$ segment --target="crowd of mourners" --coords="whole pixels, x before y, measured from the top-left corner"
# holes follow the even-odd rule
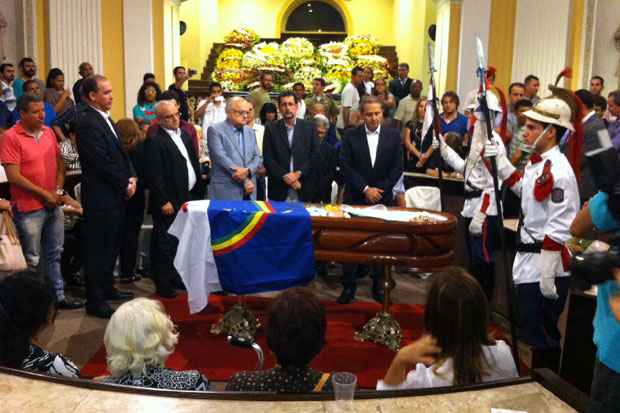
[[[484,188],[467,188],[479,172],[462,165],[475,142],[479,89],[463,97],[447,90],[438,101],[439,141],[427,124],[431,105],[421,80],[409,78],[409,65],[401,62],[393,79],[375,78],[371,69],[353,68],[350,81],[338,96],[327,92],[324,78],[313,79],[311,92],[298,82],[290,90],[275,95],[272,73],[261,73],[259,86],[246,96],[225,97],[222,85],[212,81],[208,96],[191,105],[184,87],[188,77],[185,67],[174,68],[174,82],[164,91],[153,74],[146,74],[130,118],[113,121],[108,114],[113,104],[112,84],[86,61],[79,66],[80,79],[69,90],[62,69],[52,68],[43,83],[32,58],[23,58],[16,67],[9,63],[0,64],[0,158],[9,186],[0,205],[14,220],[28,270],[4,277],[0,282],[0,365],[67,377],[79,377],[79,368],[61,354],[51,353],[36,345],[53,325],[57,311],[85,308],[90,316],[109,318],[104,338],[110,375],[98,379],[106,382],[158,388],[207,390],[208,378],[195,371],[172,371],[163,365],[181,338],[160,303],[116,288],[115,282],[130,284],[139,280],[138,245],[146,212],[153,220],[148,271],[160,298],[173,298],[184,285],[173,265],[177,242],[167,231],[183,203],[200,199],[296,201],[322,203],[405,205],[405,192],[411,185],[406,173],[447,174],[465,179],[466,199],[480,198],[484,205]],[[451,267],[433,276],[427,296],[424,337],[400,349],[377,388],[381,390],[468,384],[518,376],[508,344],[489,336],[489,302],[494,287],[485,274],[491,261],[470,262],[470,272]],[[226,386],[230,390],[294,392],[330,391],[330,375],[308,367],[325,345],[326,319],[324,307],[307,289],[287,289],[272,302],[267,317],[268,345],[279,363],[271,370],[235,373]],[[536,146],[528,142],[528,117],[540,104],[538,77],[532,75],[509,85],[505,107],[493,106],[500,155],[509,161],[510,171],[526,172]],[[620,90],[604,95],[604,79],[594,76],[589,88],[576,91],[586,118],[597,117],[613,146],[620,151]],[[471,237],[480,237],[493,222],[487,199],[485,210],[462,211]],[[347,304],[355,298],[357,278],[365,272],[360,266],[343,265],[343,290],[337,302]],[[581,204],[597,194],[589,179],[582,179],[578,188]],[[372,268],[373,298],[382,303],[381,269]],[[65,283],[86,286],[86,301],[65,294]],[[553,141],[564,153],[571,140],[569,132]],[[489,69],[486,84],[492,88],[496,75]],[[127,301],[114,311],[107,301]],[[512,186],[513,174],[502,179]],[[553,191],[553,202],[564,196]],[[485,253],[486,238],[478,255]]]

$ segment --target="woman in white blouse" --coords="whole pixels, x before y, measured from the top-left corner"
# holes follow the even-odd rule
[[[425,326],[428,334],[398,352],[383,380],[378,381],[377,390],[407,389],[461,385],[518,377],[517,369],[508,345],[500,340],[495,340],[489,336],[489,307],[485,294],[476,280],[462,269],[455,266],[435,275],[429,290],[425,312]]]

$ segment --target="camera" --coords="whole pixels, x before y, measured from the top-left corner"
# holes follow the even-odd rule
[[[197,74],[197,70],[196,69],[188,68],[187,73],[188,73],[188,77],[190,78],[196,75]]]
[[[574,287],[581,290],[587,290],[593,285],[597,285],[613,279],[613,269],[616,267],[620,268],[620,237],[610,240],[610,248],[606,251],[585,252],[574,255],[571,261],[570,270],[572,275],[574,275]]]

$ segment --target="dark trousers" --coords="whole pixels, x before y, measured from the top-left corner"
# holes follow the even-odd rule
[[[595,413],[605,413],[620,412],[620,373],[609,368],[597,359],[595,366],[592,384],[591,395],[591,407],[590,412]]]
[[[172,289],[172,280],[179,276],[173,264],[177,249],[178,243],[177,238],[169,234],[168,230],[177,215],[175,214],[167,216],[158,211],[152,213],[153,221],[153,229],[151,239],[150,251],[151,267],[151,275],[156,287],[158,291],[168,291]]]
[[[103,303],[105,293],[113,291],[113,271],[120,247],[123,234],[122,230],[124,225],[125,213],[124,207],[119,209],[99,210],[91,211],[87,209],[84,216],[83,228],[84,253],[83,258],[86,283],[87,307],[95,307]]]
[[[131,278],[135,274],[137,258],[139,236],[144,217],[144,208],[133,208],[129,207],[126,211],[126,216],[122,232],[123,232],[122,242],[120,248],[120,261],[121,277],[126,278]]]
[[[344,288],[356,290],[357,286],[357,278],[361,278],[365,276],[368,269],[370,267],[373,284],[373,290],[382,289],[381,284],[382,283],[385,269],[382,265],[373,265],[369,266],[354,264],[343,264],[343,275],[342,280]]]
[[[568,293],[570,282],[570,277],[556,277],[555,282],[556,288],[559,298],[555,300],[548,299],[543,296],[540,290],[539,282],[520,284],[516,284],[516,290],[518,303],[519,319],[519,339],[531,345],[534,350],[555,350],[560,349],[561,334],[557,325],[561,314],[564,308]]]
[[[256,191],[257,195],[256,199],[260,201],[262,201],[266,200],[266,184],[265,177],[263,176],[257,176],[256,179]]]
[[[495,265],[493,255],[497,242],[498,235],[497,230],[499,224],[499,220],[497,216],[487,216],[485,224],[483,228],[483,233],[479,236],[470,235],[469,230],[466,235],[466,244],[468,249],[469,261],[469,271],[477,280],[481,286],[489,302],[492,300],[495,286]],[[466,227],[468,228],[472,218],[464,218]]]

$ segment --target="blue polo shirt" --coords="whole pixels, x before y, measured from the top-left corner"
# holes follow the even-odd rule
[[[458,134],[462,137],[467,133],[467,129],[468,121],[467,117],[460,113],[458,113],[457,118],[453,120],[449,123],[446,123],[443,117],[443,113],[440,117],[440,129],[442,134],[444,135],[450,132],[453,132]]]
[[[614,295],[620,294],[620,283],[614,280],[610,280],[598,286],[596,312],[593,324],[594,326],[594,336],[593,340],[597,348],[597,357],[603,364],[620,375],[620,324],[614,315],[609,304],[610,298]],[[599,191],[595,196],[591,198],[588,205],[592,221],[597,230],[601,232],[617,231],[620,230],[620,223],[610,212],[607,204],[608,194]]]
[[[52,125],[52,122],[56,119],[57,115],[53,108],[49,103],[45,102],[44,101],[45,113],[45,119],[44,124],[49,127],[53,126]],[[12,120],[13,124],[20,120],[20,115],[18,110],[17,109],[12,112]]]

